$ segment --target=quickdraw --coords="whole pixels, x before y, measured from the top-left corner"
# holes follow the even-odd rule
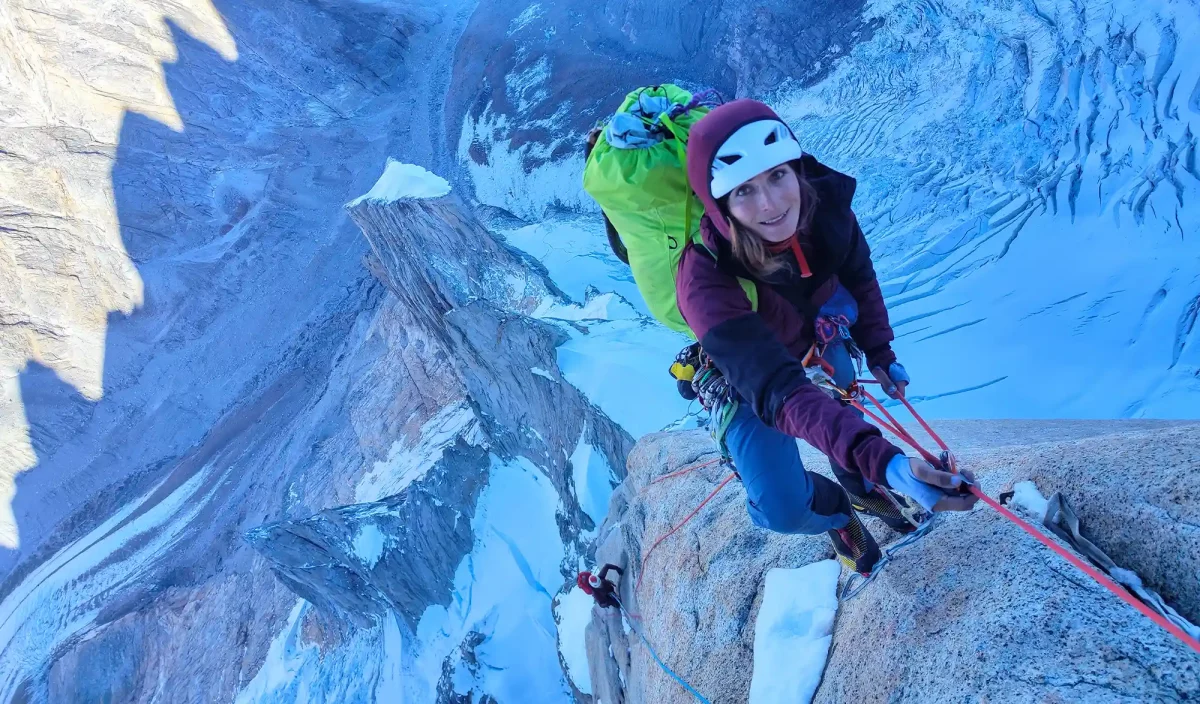
[[[924,537],[932,530],[939,518],[938,514],[932,514],[923,522],[919,524],[916,530],[884,549],[880,558],[876,563],[874,568],[868,576],[852,571],[843,586],[838,598],[842,602],[852,599],[864,590],[880,573],[897,553]]]
[[[724,437],[737,411],[739,404],[728,381],[712,360],[697,343],[692,343],[679,352],[670,368],[670,374],[676,379],[681,396],[688,400],[699,400],[701,405],[709,414],[707,428],[724,456],[729,457],[724,441]]]

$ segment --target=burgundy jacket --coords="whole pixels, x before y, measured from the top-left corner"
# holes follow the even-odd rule
[[[800,161],[806,178],[816,190],[819,198],[810,233],[800,235],[799,244],[813,276],[802,278],[796,256],[789,251],[779,254],[789,267],[765,281],[744,269],[733,257],[727,227],[708,186],[712,162],[721,143],[741,126],[760,119],[779,119],[769,107],[755,100],[738,100],[716,108],[692,127],[688,147],[689,181],[707,210],[700,226],[704,247],[689,244],[684,251],[676,284],[679,306],[683,317],[739,395],[750,404],[765,424],[810,443],[843,467],[858,472],[875,483],[885,484],[885,465],[901,451],[883,438],[879,430],[809,381],[800,360],[813,343],[815,314],[841,284],[856,299],[860,316],[849,332],[871,365],[886,368],[896,359],[890,345],[894,336],[864,236],[851,209],[856,180],[827,167],[806,153]],[[758,305],[756,312],[737,281],[738,276],[757,281]]]

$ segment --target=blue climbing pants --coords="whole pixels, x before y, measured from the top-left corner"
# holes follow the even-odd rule
[[[841,486],[825,477],[806,470],[801,461],[796,439],[766,426],[746,403],[741,402],[723,438],[744,484],[750,517],[757,526],[781,533],[815,534],[846,526],[851,510],[849,499],[842,487],[857,495],[865,495],[870,488],[859,474],[851,472],[831,461],[831,467]],[[826,349],[824,357],[834,368],[834,382],[843,389],[855,376],[854,363],[845,345],[834,342]],[[835,295],[822,309],[822,313],[847,315],[852,321],[858,316],[852,297],[847,304],[845,295]]]

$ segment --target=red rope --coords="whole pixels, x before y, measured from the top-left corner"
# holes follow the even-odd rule
[[[691,520],[710,501],[735,477],[737,473],[730,473],[688,516],[655,541],[642,559],[634,591],[639,591],[648,561],[657,547]]]
[[[903,426],[886,408],[882,403],[867,391],[860,387],[860,393],[870,401],[885,415],[895,428],[901,433],[901,437],[905,438],[910,443],[915,444],[916,442],[913,436]]]
[[[887,422],[871,411],[860,402],[851,399],[850,404],[870,418],[876,423],[910,445],[928,461],[936,466],[940,464],[938,458],[927,451],[916,442],[898,422],[894,425]]]
[[[647,487],[669,479],[685,475],[692,472],[712,465],[720,461],[722,457],[718,457],[700,464],[670,473],[656,478],[648,483]]]
[[[1200,654],[1200,643],[1178,626],[1154,611],[1101,571],[1088,564],[986,494],[975,485],[968,485],[969,490],[981,500],[1071,564],[1095,580],[1123,601],[1176,637],[1193,650]],[[870,400],[894,423],[894,427],[884,422],[857,401],[850,401],[853,405],[912,446],[933,464],[937,464],[937,459],[913,440],[900,423],[883,408],[882,404],[863,389],[862,394]],[[922,427],[941,449],[949,453],[949,447],[925,421],[905,397],[899,398]],[[952,465],[949,470],[957,472]]]
[[[1094,568],[1056,543],[1022,519],[988,496],[975,486],[969,486],[970,491],[1002,515],[1010,520],[1076,567],[1090,576],[1103,586],[1141,613],[1169,632],[1195,651],[1200,654],[1200,642],[1190,636],[1179,627],[1151,609],[1102,572]]]

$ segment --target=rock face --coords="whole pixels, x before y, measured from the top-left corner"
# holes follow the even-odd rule
[[[477,536],[472,520],[482,492],[503,462],[520,456],[556,497],[549,509],[549,535],[572,566],[583,550],[577,535],[593,525],[574,502],[569,457],[580,444],[592,446],[619,475],[631,439],[600,416],[556,374],[554,347],[563,331],[520,313],[555,293],[536,268],[498,246],[456,199],[435,207],[402,232],[374,226],[380,257],[340,206],[368,189],[389,155],[436,166],[450,53],[472,4],[425,8],[352,2],[118,2],[99,8],[68,8],[32,0],[0,6],[0,231],[0,486],[16,473],[16,496],[2,488],[0,523],[0,701],[180,701],[295,700],[297,687],[247,689],[267,663],[316,652],[309,689],[333,700],[371,700],[397,679],[381,649],[412,629],[424,610],[453,600],[451,583]],[[469,632],[450,646],[454,662],[487,663],[487,645]],[[444,267],[410,287],[401,257],[418,261],[436,251]],[[566,580],[556,563],[535,572],[551,595]],[[399,531],[404,516],[421,520],[426,533]],[[448,701],[459,695],[450,681],[440,687]],[[319,606],[298,608],[299,592]]]
[[[247,390],[262,367],[247,358],[280,354],[293,344],[295,330],[318,322],[343,301],[306,277],[275,275],[305,270],[315,257],[325,264],[306,270],[343,294],[363,277],[355,256],[327,256],[356,243],[335,209],[381,164],[387,144],[361,135],[384,132],[399,99],[414,124],[429,110],[424,90],[407,84],[406,53],[424,47],[431,15],[420,11],[293,3],[126,0],[82,9],[42,0],[15,0],[0,10],[0,85],[6,97],[0,112],[0,209],[5,235],[0,241],[0,444],[0,543],[27,557],[62,520],[105,487],[193,445]],[[194,391],[174,370],[207,368],[207,362],[227,375],[227,390]],[[152,418],[165,418],[176,405],[182,417],[160,432],[138,407],[157,409]],[[82,460],[125,446],[122,457],[99,469]],[[12,516],[12,477],[36,464],[39,472],[22,475]],[[95,409],[102,395],[127,412]],[[272,309],[264,303],[274,297],[296,304]],[[19,558],[9,553],[0,560],[6,573]],[[126,440],[120,425],[138,428]],[[256,289],[266,298],[239,294]],[[277,41],[286,33],[300,41]]]
[[[382,501],[326,510],[306,519],[270,524],[249,532],[246,539],[272,561],[274,571],[292,591],[327,614],[359,629],[377,624],[393,611],[402,617],[411,634],[428,605],[448,601],[453,574],[464,554],[468,552],[473,538],[468,520],[458,520],[473,513],[478,494],[487,478],[487,458],[483,448],[455,445],[445,452],[442,471],[455,481],[440,483],[441,495],[432,495],[424,482]]]
[[[840,605],[828,663],[816,702],[954,701],[966,693],[991,701],[1188,701],[1200,694],[1200,668],[1192,651],[991,510],[981,506],[969,515],[945,515],[925,538],[903,550],[862,593]],[[727,472],[716,465],[650,486],[653,478],[712,458],[712,440],[700,431],[647,436],[630,456],[629,476],[614,501],[596,556],[630,567],[621,592],[663,660],[712,701],[745,701],[749,691],[755,618],[762,599],[763,573],[773,567],[797,567],[832,555],[826,537],[777,536],[752,526],[746,514],[743,495],[734,481],[685,527],[653,551],[636,594],[637,565],[653,542],[699,503]],[[948,421],[934,424],[992,496],[1018,481],[1032,478],[1044,492],[1062,491],[1079,510],[1087,533],[1122,565],[1136,570],[1181,613],[1196,613],[1194,557],[1200,553],[1200,534],[1192,528],[1197,508],[1200,429],[1196,424]],[[693,699],[655,665],[639,641],[610,623],[614,614],[595,609],[589,632],[589,663],[596,692],[609,692],[604,701],[688,702]],[[829,467],[820,455],[805,447],[805,465],[827,473]],[[1143,481],[1128,467],[1155,466],[1163,478]],[[868,519],[869,527],[882,542],[896,538],[882,523]]]
[[[397,109],[411,116],[428,114],[427,93],[406,81],[405,53],[432,41],[423,13],[310,3],[117,2],[84,8],[32,1],[4,3],[0,13],[0,80],[6,97],[0,121],[0,321],[0,434],[0,485],[24,468],[0,505],[13,503],[0,554],[0,700],[53,701],[139,700],[228,701],[253,677],[296,600],[241,538],[252,527],[354,501],[353,484],[415,418],[414,372],[432,379],[421,391],[435,400],[449,379],[405,350],[404,313],[360,264],[367,244],[338,206],[369,186],[388,151],[387,127]]]
[[[582,440],[601,450],[610,466],[619,467],[632,442],[628,435],[590,405],[574,387],[536,375],[533,369],[556,370],[555,348],[563,336],[557,328],[521,313],[558,300],[550,285],[520,257],[495,240],[453,195],[434,199],[364,200],[348,206],[379,260],[375,267],[401,304],[415,316],[408,324],[425,333],[420,353],[425,359],[444,360],[461,382],[459,406],[469,422],[448,423],[438,432],[457,439],[443,445],[434,461],[412,473],[393,473],[393,484],[360,483],[359,492],[398,493],[378,501],[324,511],[309,518],[264,526],[248,533],[249,542],[272,562],[275,571],[297,594],[327,613],[359,628],[375,624],[395,610],[412,638],[426,609],[435,604],[450,605],[454,573],[474,542],[470,522],[479,494],[489,477],[489,456],[529,458],[539,464],[567,505],[560,526],[562,543],[573,543],[584,529],[593,527],[575,502],[568,457]],[[584,546],[575,544],[573,554],[581,554]]]

